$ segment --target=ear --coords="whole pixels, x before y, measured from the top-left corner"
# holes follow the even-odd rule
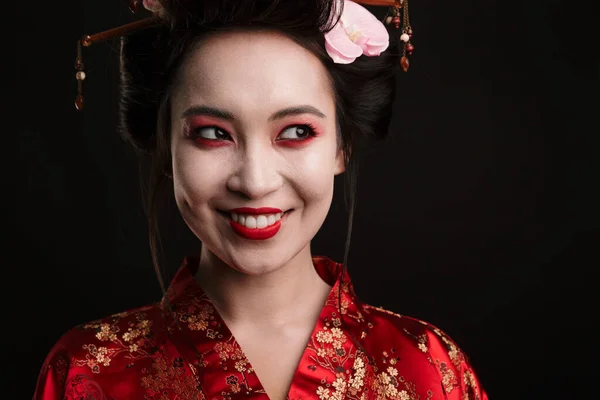
[[[344,151],[340,149],[337,154],[336,156],[334,170],[334,175],[338,175],[344,172],[345,172],[345,155]]]

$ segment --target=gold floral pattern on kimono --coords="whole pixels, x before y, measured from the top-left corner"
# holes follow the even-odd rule
[[[141,379],[141,386],[146,389],[146,398],[151,399],[157,399],[170,398],[165,396],[165,392],[172,392],[181,399],[198,400],[204,400],[206,399],[195,378],[191,375],[186,373],[184,366],[184,361],[182,357],[169,360],[164,357],[164,352],[158,352],[152,364],[152,369],[146,369],[141,372],[146,373]]]
[[[77,327],[66,333],[52,348],[41,370],[34,399],[55,400],[111,399],[144,400],[224,400],[245,399],[268,400],[268,396],[252,364],[210,300],[194,279],[200,259],[188,256],[173,280],[165,297],[158,303],[112,316]],[[455,342],[439,329],[425,322],[362,303],[356,296],[349,276],[340,265],[324,257],[313,257],[316,272],[332,287],[294,374],[287,398],[291,400],[424,400],[488,400],[468,359]]]
[[[128,314],[124,313],[111,317],[108,322],[93,322],[83,325],[83,329],[89,329],[95,332],[95,338],[101,343],[91,343],[82,345],[82,349],[86,351],[85,359],[79,359],[73,360],[73,364],[77,366],[88,366],[92,372],[96,374],[100,373],[102,367],[108,367],[114,357],[123,354],[124,358],[131,360],[150,356],[148,350],[153,346],[151,328],[153,322],[145,318],[145,312],[133,313],[134,319],[122,324],[122,319]],[[120,325],[125,325],[126,329],[123,332]],[[100,345],[106,343],[111,345]]]

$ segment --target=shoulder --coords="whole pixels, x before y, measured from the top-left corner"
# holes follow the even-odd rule
[[[77,360],[92,355],[104,353],[108,355],[118,350],[128,350],[134,353],[146,339],[152,338],[161,319],[160,307],[157,303],[115,314],[79,325],[66,332],[58,341],[53,350],[62,352],[72,360]],[[98,369],[99,365],[92,368],[93,372]],[[107,359],[99,364],[108,364]],[[101,359],[103,357],[95,357]]]
[[[412,343],[417,350],[426,353],[432,353],[436,355],[441,352],[448,355],[454,359],[459,360],[458,347],[454,341],[443,331],[437,327],[425,321],[412,317],[392,312],[383,308],[364,304],[364,308],[368,315],[374,330],[381,331],[386,331],[394,334],[390,339],[392,340]]]
[[[158,337],[162,331],[162,321],[160,303],[153,304],[112,315],[74,327],[68,331],[57,341],[48,354],[41,369],[37,384],[35,399],[50,399],[67,397],[64,391],[66,387],[70,387],[74,380],[88,379],[84,377],[96,377],[120,371],[135,362],[150,357],[155,352]],[[89,381],[85,384],[89,386]]]
[[[419,319],[395,313],[382,308],[369,305],[362,306],[367,314],[370,340],[366,340],[369,352],[385,364],[395,364],[399,370],[406,370],[415,369],[420,377],[427,376],[438,381],[449,399],[487,399],[476,376],[467,356],[452,338],[439,328],[429,323]]]

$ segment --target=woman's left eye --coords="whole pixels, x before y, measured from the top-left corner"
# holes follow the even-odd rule
[[[314,129],[308,125],[296,125],[285,128],[282,133],[278,136],[277,140],[304,140],[310,137],[315,135]]]

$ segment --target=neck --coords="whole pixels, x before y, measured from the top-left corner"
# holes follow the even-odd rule
[[[329,285],[321,279],[314,267],[309,245],[285,265],[269,273],[254,275],[245,274],[231,267],[203,247],[200,259],[200,265],[196,278],[201,287],[213,303],[224,320],[237,325],[267,325],[273,327],[283,326],[294,322],[313,317],[316,309],[321,309],[331,289]]]

